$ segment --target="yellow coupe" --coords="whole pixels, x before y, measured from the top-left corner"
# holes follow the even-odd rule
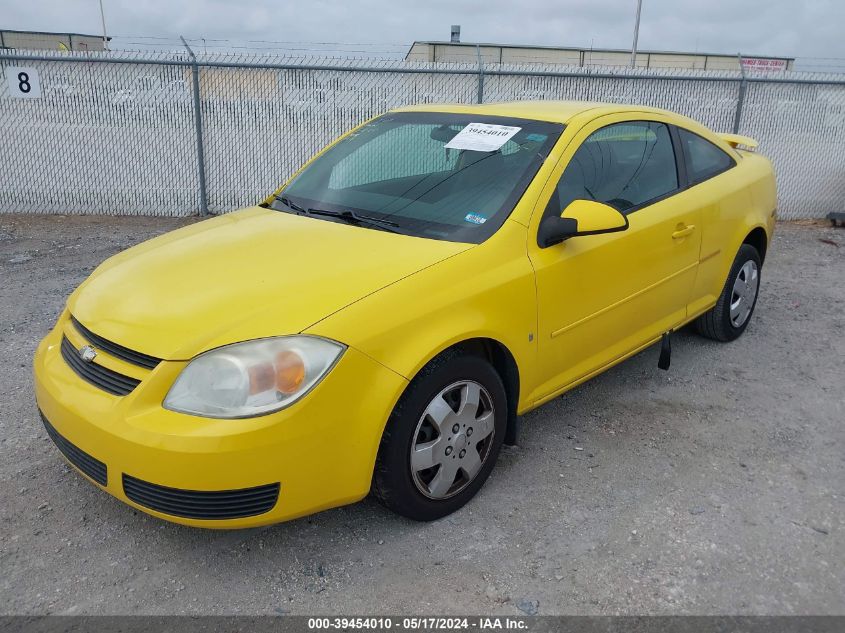
[[[515,440],[517,417],[660,340],[662,367],[669,365],[669,333],[693,320],[701,334],[723,342],[737,338],[749,324],[775,219],[776,195],[772,166],[746,137],[716,134],[686,117],[653,108],[573,102],[520,102],[488,105],[429,105],[393,110],[350,131],[306,164],[292,179],[260,205],[192,225],[143,243],[107,260],[72,294],[55,327],[40,344],[34,362],[36,399],[48,434],[71,464],[116,498],[163,519],[202,527],[231,528],[274,523],[359,500],[372,491],[388,508],[413,519],[432,520],[457,510],[475,495],[491,472],[503,441]]]

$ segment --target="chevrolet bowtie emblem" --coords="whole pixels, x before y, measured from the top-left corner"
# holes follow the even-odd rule
[[[96,351],[93,347],[89,345],[85,345],[78,351],[80,358],[87,363],[91,363],[97,355]]]

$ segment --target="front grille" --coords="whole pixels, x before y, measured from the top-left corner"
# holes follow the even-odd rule
[[[107,468],[105,464],[78,448],[58,433],[42,413],[39,412],[43,423],[49,436],[63,455],[67,458],[67,460],[86,475],[98,483],[103,486],[107,486]]]
[[[195,491],[172,488],[154,484],[123,474],[123,486],[126,496],[137,504],[163,513],[181,517],[199,519],[232,519],[259,515],[272,509],[276,503],[279,495],[280,483],[236,490],[220,491]]]
[[[88,382],[114,395],[123,396],[129,394],[140,382],[139,380],[123,375],[93,362],[87,362],[81,359],[77,351],[67,338],[63,337],[61,345],[61,354],[65,361],[75,373]]]
[[[107,340],[92,332],[79,322],[75,317],[71,316],[71,321],[78,331],[95,347],[105,352],[110,355],[125,361],[147,369],[154,369],[161,361],[161,359],[138,352]]]

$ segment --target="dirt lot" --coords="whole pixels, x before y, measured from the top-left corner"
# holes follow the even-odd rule
[[[33,402],[30,363],[37,341],[51,327],[67,295],[103,258],[141,240],[184,224],[187,220],[136,218],[0,216],[0,570],[0,611],[7,613],[125,614],[422,613],[557,613],[845,614],[845,408],[842,403],[845,374],[845,229],[781,224],[764,270],[760,304],[745,336],[731,345],[716,344],[684,331],[675,337],[671,371],[657,370],[657,349],[651,349],[525,417],[519,448],[506,449],[482,493],[458,514],[431,524],[416,524],[392,515],[371,500],[274,527],[242,532],[203,531],[164,523],[129,508],[89,484],[67,466],[43,430]]]

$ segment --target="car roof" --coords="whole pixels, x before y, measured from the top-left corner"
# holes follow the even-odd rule
[[[613,113],[636,112],[648,112],[679,116],[675,113],[653,107],[625,104],[613,104],[598,102],[576,101],[525,100],[519,101],[484,104],[428,104],[409,106],[398,108],[393,111],[430,112],[442,112],[468,114],[480,114],[528,119],[561,123],[567,124],[574,116],[590,111],[595,117]]]

